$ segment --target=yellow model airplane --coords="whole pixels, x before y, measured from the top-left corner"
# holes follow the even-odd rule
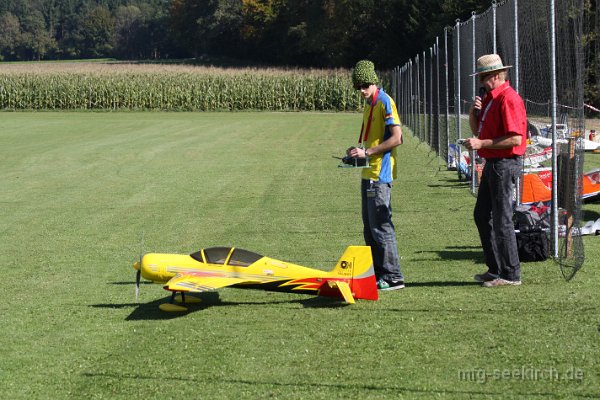
[[[172,292],[170,303],[162,304],[159,308],[164,311],[187,311],[186,306],[174,304],[177,293],[181,293],[181,302],[186,303],[185,294],[212,291],[224,287],[248,288],[317,295],[331,297],[338,297],[351,304],[357,299],[377,300],[378,296],[370,246],[349,246],[332,271],[328,272],[301,266],[267,257],[245,250],[233,247],[217,247],[209,248],[187,255],[148,253],[133,265],[137,271],[136,278],[136,298],[139,291],[140,277],[159,283],[163,283],[165,289]],[[189,303],[200,299],[187,297]]]

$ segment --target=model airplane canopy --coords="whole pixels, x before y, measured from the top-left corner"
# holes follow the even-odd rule
[[[200,262],[214,264],[223,264],[238,266],[249,266],[263,257],[262,255],[256,253],[241,249],[229,247],[213,247],[193,253],[189,256]]]

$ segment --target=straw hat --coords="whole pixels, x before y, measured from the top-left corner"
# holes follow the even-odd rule
[[[375,69],[374,63],[368,60],[362,60],[357,62],[352,74],[352,78],[353,86],[357,88],[364,84],[378,84],[378,78]]]
[[[512,67],[511,65],[504,65],[499,55],[497,54],[487,54],[489,55],[484,55],[477,59],[476,68],[476,72],[470,75],[471,76],[488,73],[494,71],[505,70]]]

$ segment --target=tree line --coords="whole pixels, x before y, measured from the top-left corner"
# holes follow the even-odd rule
[[[457,17],[468,17],[473,10],[484,10],[490,6],[489,0],[341,0],[0,0],[0,61],[92,58],[145,59],[191,58],[204,56],[219,57],[266,65],[290,65],[308,67],[349,67],[359,58],[372,58],[382,69],[398,65],[432,43],[444,26],[451,25]]]
[[[456,19],[467,20],[473,11],[480,14],[491,6],[490,0],[186,0],[0,0],[0,61],[14,61],[101,58],[114,58],[126,60],[159,60],[191,58],[233,62],[238,65],[315,67],[322,68],[350,67],[359,59],[368,58],[374,61],[379,69],[388,69],[402,64],[431,45],[446,26],[453,26]],[[586,101],[598,104],[600,100],[600,41],[597,37],[600,14],[598,0],[584,0],[584,41],[587,74]]]

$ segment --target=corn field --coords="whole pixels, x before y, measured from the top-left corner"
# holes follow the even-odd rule
[[[152,110],[175,111],[226,111],[249,110],[280,111],[359,111],[364,103],[351,84],[350,71],[344,70],[225,69],[221,68],[167,65],[104,63],[44,63],[0,64],[0,110]]]

